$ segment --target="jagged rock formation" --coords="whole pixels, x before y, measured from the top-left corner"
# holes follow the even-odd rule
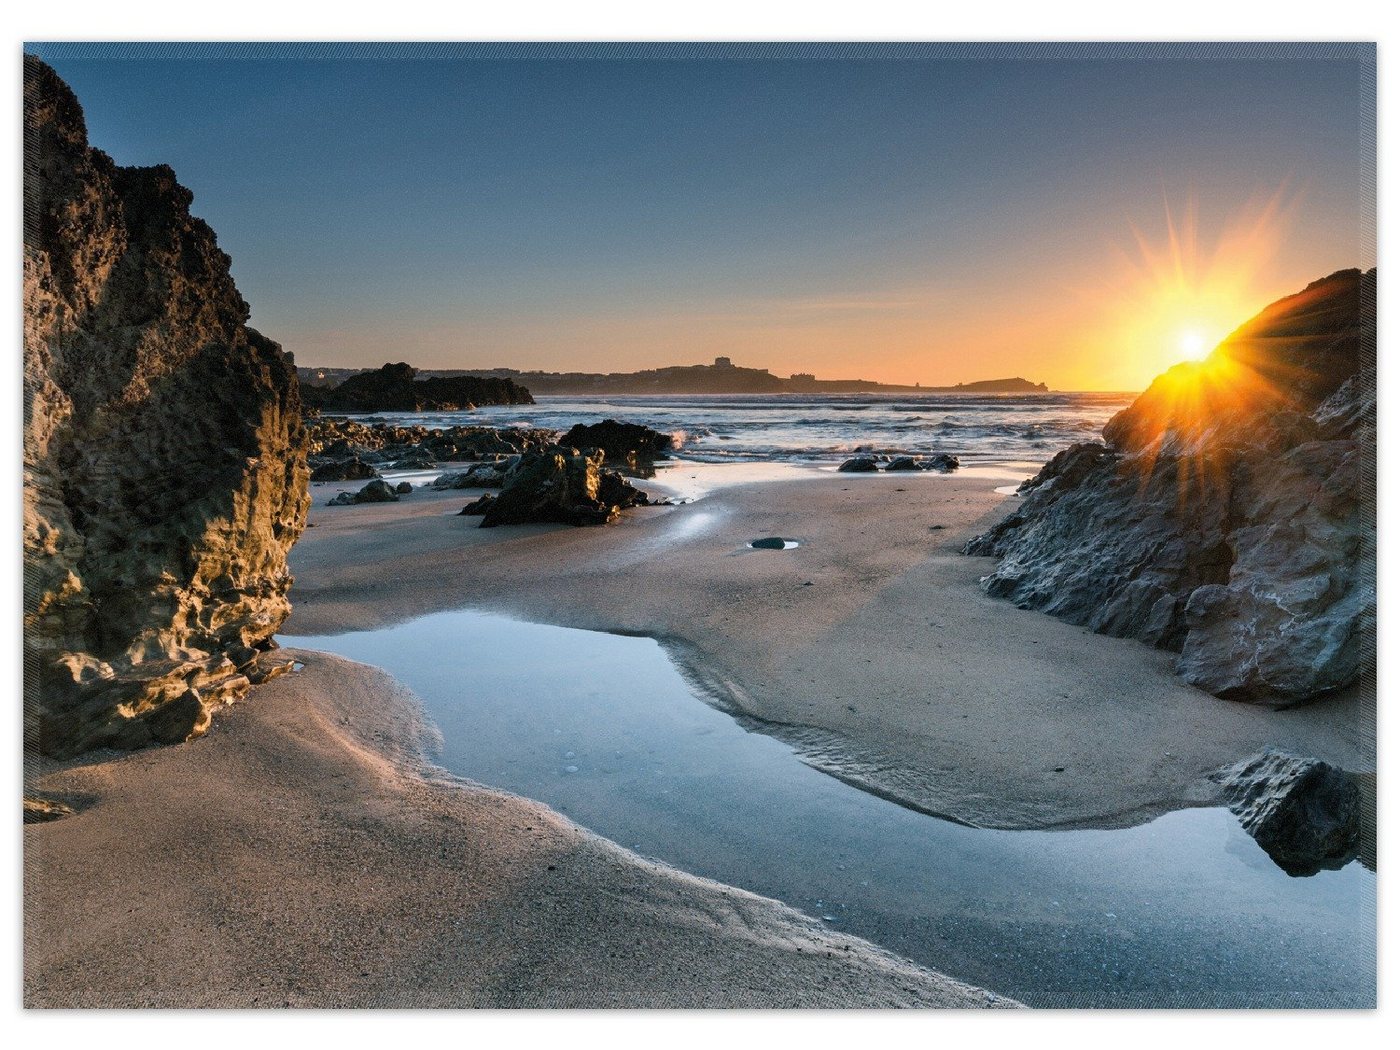
[[[307,406],[314,409],[356,412],[401,411],[446,411],[469,410],[480,404],[533,404],[534,400],[529,391],[509,379],[471,376],[416,378],[417,370],[405,363],[384,364],[379,370],[353,375],[337,386],[329,388],[306,385],[302,389]]]
[[[1355,682],[1375,666],[1375,270],[1338,272],[1267,308],[1233,334],[1203,362],[1175,366],[1104,428],[1104,441],[1064,449],[1022,488],[1024,502],[1013,514],[966,546],[965,552],[1000,559],[983,584],[989,593],[1096,630],[1181,652],[1176,669],[1186,680],[1221,697],[1282,706],[1296,704]]]
[[[1338,870],[1359,855],[1363,826],[1363,799],[1358,785],[1343,771],[1322,761],[1269,749],[1214,774],[1213,778],[1221,785],[1225,803],[1239,819],[1242,827],[1255,839],[1277,865],[1292,876],[1310,876],[1322,870]]]
[[[430,483],[433,489],[443,490],[486,487],[499,488],[504,484],[507,474],[519,461],[519,457],[503,457],[499,460],[479,463],[465,471],[450,472],[439,476]]]
[[[343,481],[372,479],[378,476],[377,469],[353,455],[347,459],[321,461],[311,472],[310,480],[314,482]]]
[[[493,428],[480,426],[440,428],[417,426],[394,426],[384,423],[367,424],[343,418],[325,417],[310,422],[309,464],[314,468],[313,480],[320,480],[323,467],[328,476],[342,469],[360,469],[348,466],[353,459],[371,466],[388,466],[393,469],[428,468],[440,462],[467,462],[543,449],[554,444],[558,436],[557,432],[541,428]]]
[[[645,504],[648,497],[615,472],[603,469],[605,455],[601,450],[585,453],[569,448],[556,448],[542,452],[524,454],[508,476],[501,493],[485,507],[481,527],[540,522],[585,525],[607,524],[617,519],[623,509]]]
[[[585,450],[603,450],[607,464],[636,475],[649,476],[655,473],[654,462],[659,459],[666,460],[673,447],[672,436],[640,425],[608,419],[592,425],[576,424],[558,442],[563,446]]]
[[[189,213],[192,197],[168,167],[123,168],[87,143],[82,109],[68,86],[44,63],[26,55],[24,91],[25,179],[24,286],[24,626],[26,743],[50,753],[181,740],[204,730],[212,706],[232,699],[275,669],[260,655],[289,611],[286,554],[304,527],[308,503],[305,443],[294,367],[277,345],[245,325],[249,315],[210,227]]]

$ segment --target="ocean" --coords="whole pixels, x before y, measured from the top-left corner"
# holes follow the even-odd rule
[[[1133,401],[1137,394],[1096,392],[1023,395],[902,394],[541,397],[536,405],[483,406],[472,412],[383,413],[359,419],[440,427],[468,424],[541,427],[564,430],[575,424],[614,418],[674,434],[679,457],[704,462],[836,462],[858,453],[913,454],[952,453],[968,464],[995,462],[1043,462],[1064,446],[1096,438],[1110,417]]]

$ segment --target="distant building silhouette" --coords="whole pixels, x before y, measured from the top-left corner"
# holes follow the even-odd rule
[[[715,357],[714,366],[715,368],[726,369],[734,368],[731,358],[725,356]]]

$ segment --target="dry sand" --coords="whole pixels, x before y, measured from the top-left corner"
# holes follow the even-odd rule
[[[963,475],[846,475],[814,472],[799,479],[719,488],[692,505],[640,509],[606,530],[540,526],[483,530],[476,519],[450,516],[476,493],[418,491],[399,505],[324,507],[339,486],[313,487],[312,528],[293,552],[296,608],[286,630],[310,635],[367,628],[464,605],[561,625],[655,636],[718,703],[794,744],[810,763],[905,804],[980,826],[1018,828],[1123,826],[1215,797],[1206,773],[1270,744],[1310,754],[1360,773],[1375,770],[1374,705],[1353,694],[1285,712],[1222,701],[1184,684],[1171,673],[1173,656],[1130,640],[1107,638],[985,596],[976,584],[992,563],[958,554],[966,538],[1007,512],[1014,501],[993,491],[1001,481]],[[748,540],[771,535],[797,538],[803,546],[784,552],[746,549]],[[725,469],[680,467],[677,472],[724,477]]]
[[[307,669],[259,688],[249,701],[223,713],[206,738],[184,745],[49,767],[37,785],[80,810],[74,817],[25,827],[25,1004],[30,1007],[891,1007],[981,1007],[1011,1004],[837,933],[776,902],[648,863],[530,801],[462,784],[421,761],[424,730],[416,702],[378,671],[321,654],[304,654]]]

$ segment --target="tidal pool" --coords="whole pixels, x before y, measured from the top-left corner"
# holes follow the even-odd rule
[[[439,763],[457,775],[542,801],[599,834],[675,867],[773,897],[828,923],[965,981],[1044,1007],[1374,1007],[1376,875],[1357,862],[1304,879],[1281,872],[1225,809],[1185,809],[1131,829],[1103,831],[1002,831],[975,829],[919,813],[852,787],[803,763],[785,742],[747,729],[699,697],[657,641],[527,623],[473,611],[456,610],[376,631],[284,639],[289,645],[336,654],[382,668],[419,695],[444,737]]]

